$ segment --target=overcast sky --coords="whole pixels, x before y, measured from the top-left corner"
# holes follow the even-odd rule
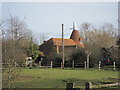
[[[9,18],[9,13],[8,8],[9,8],[13,16],[17,16],[21,19],[26,18],[25,20],[30,29],[34,32],[33,33],[47,33],[49,38],[54,37],[61,37],[61,25],[63,22],[64,26],[64,30],[66,39],[67,37],[68,39],[72,31],[72,30],[69,29],[72,27],[73,22],[75,22],[79,30],[80,23],[81,25],[83,22],[87,22],[92,24],[94,26],[99,26],[105,23],[106,22],[112,23],[115,27],[117,27],[118,11],[118,3],[116,2],[78,2],[72,3],[74,2],[55,2],[57,3],[53,2],[37,2],[16,2],[17,3],[9,2],[3,2],[2,5],[2,13],[3,19],[8,18]]]

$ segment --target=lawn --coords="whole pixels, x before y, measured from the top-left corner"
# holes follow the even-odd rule
[[[118,78],[118,71],[104,70],[93,69],[94,68],[88,69],[69,69],[71,68],[64,69],[56,68],[52,69],[46,68],[38,69],[40,68],[35,69],[31,69],[25,68],[27,69],[22,69],[22,70],[19,75],[15,80],[13,80],[11,85],[14,89],[14,87],[19,88],[64,88],[66,87],[66,83],[69,82],[73,82],[75,83],[75,87],[78,88],[84,88],[86,82],[90,81],[94,85],[100,85],[106,83],[110,83],[117,82]]]

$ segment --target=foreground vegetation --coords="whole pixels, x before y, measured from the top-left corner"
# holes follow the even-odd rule
[[[44,68],[40,69],[36,68],[31,69],[27,68],[26,69],[22,69],[20,73],[17,77],[16,79],[12,80],[11,85],[12,88],[65,88],[67,82],[71,82],[75,83],[75,87],[78,88],[84,88],[86,82],[90,81],[91,83],[92,81],[93,86],[97,87],[98,86],[108,83],[112,83],[117,82],[118,78],[118,73],[117,71],[113,71],[109,70],[108,71],[104,70],[100,70],[100,71],[97,69],[80,69],[82,68],[77,69],[73,69],[69,68],[63,69],[56,68],[52,69]]]

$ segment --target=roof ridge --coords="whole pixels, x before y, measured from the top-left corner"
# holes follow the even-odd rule
[[[50,38],[53,39],[63,39],[61,38]],[[69,39],[70,38],[67,39],[68,41]],[[63,38],[65,39],[67,38]],[[71,38],[70,40],[72,40]]]

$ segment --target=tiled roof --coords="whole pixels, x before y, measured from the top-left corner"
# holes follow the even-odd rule
[[[80,42],[82,41],[80,40],[84,40],[80,37],[79,31],[77,30],[73,30],[72,35],[71,33],[70,39],[71,39],[79,46],[83,47],[84,49],[84,44]]]
[[[83,40],[80,36],[79,31],[77,30],[73,30],[72,35],[71,33],[70,39],[74,39],[72,40],[77,41]]]
[[[83,47],[84,49],[84,44],[79,41],[75,41],[75,43],[79,46]]]
[[[64,44],[65,46],[69,46],[78,45],[71,39],[64,39]],[[61,46],[62,44],[62,38],[51,38],[53,42],[53,45],[57,45]]]

